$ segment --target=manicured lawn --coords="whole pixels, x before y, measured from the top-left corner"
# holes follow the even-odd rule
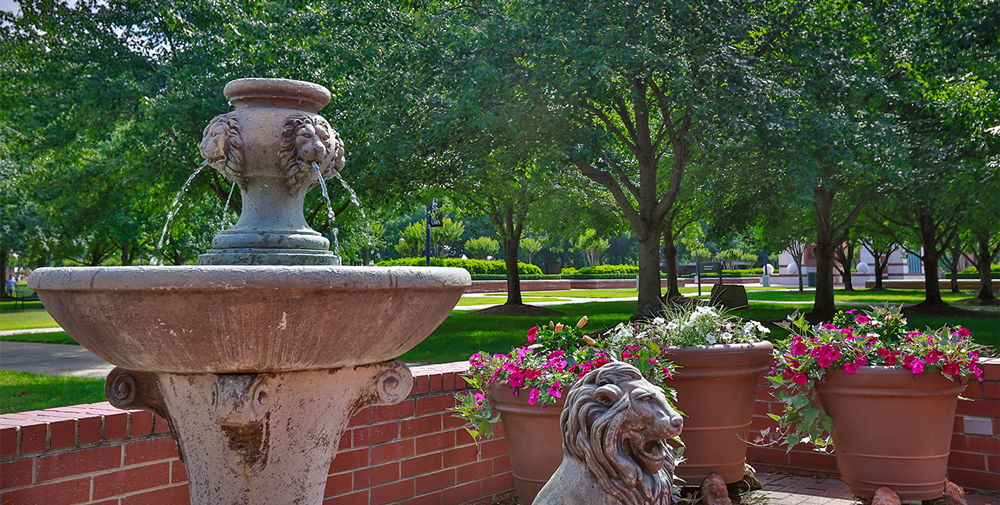
[[[0,314],[14,313],[29,309],[43,309],[44,307],[41,301],[35,300],[22,302],[9,301],[4,301],[0,302]]]
[[[9,413],[104,401],[104,379],[94,378],[58,377],[4,370],[0,370],[0,413]]]
[[[0,336],[0,340],[6,341],[25,342],[63,344],[77,345],[79,344],[64,331],[49,333],[38,333],[22,334],[6,336]]]
[[[0,330],[13,330],[55,327],[59,326],[46,311],[39,311],[27,312],[22,312],[4,313],[0,314]]]
[[[924,290],[884,290],[880,291],[868,290],[857,290],[853,291],[835,290],[835,302],[857,302],[872,303],[881,305],[887,302],[899,304],[899,303],[912,304],[919,303],[925,299]],[[815,291],[800,292],[796,291],[780,291],[774,292],[748,291],[747,296],[749,300],[788,301],[798,301],[812,303],[815,299]],[[948,292],[942,292],[942,299],[948,303],[953,303],[958,300],[975,297],[976,293],[954,293]]]
[[[437,330],[420,344],[400,358],[409,363],[442,363],[467,359],[473,353],[482,350],[494,353],[504,353],[509,351],[511,346],[523,344],[525,332],[533,325],[547,323],[550,319],[572,325],[583,315],[588,315],[590,320],[585,329],[591,331],[613,328],[620,322],[626,321],[634,314],[636,305],[634,301],[596,302],[547,306],[552,309],[564,312],[565,316],[551,318],[503,316],[485,316],[454,310]],[[965,326],[971,330],[976,342],[1000,348],[1000,314],[995,313],[993,318],[943,318],[923,316],[908,317],[909,327],[921,329],[928,327],[936,329],[946,324]],[[766,322],[772,330],[772,338],[782,339],[786,332],[772,323],[782,321],[797,309],[804,312],[811,310],[812,303],[792,303],[772,304],[751,302],[751,308],[733,311],[734,315]]]

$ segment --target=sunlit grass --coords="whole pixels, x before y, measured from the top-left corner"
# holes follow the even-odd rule
[[[59,326],[46,311],[33,311],[26,312],[0,313],[0,331],[5,330],[14,330],[55,327]]]
[[[9,413],[104,401],[104,379],[54,376],[5,370],[0,370],[0,413]]]

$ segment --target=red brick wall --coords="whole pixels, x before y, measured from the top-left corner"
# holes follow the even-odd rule
[[[987,494],[1000,495],[1000,359],[983,360],[984,382],[969,382],[963,397],[975,401],[958,401],[947,478],[960,486]],[[831,477],[838,476],[836,456],[814,452],[808,444],[800,444],[787,454],[784,447],[748,447],[747,459],[759,470]],[[756,438],[762,429],[768,428],[775,429],[776,423],[767,417],[767,413],[782,414],[784,405],[774,400],[769,384],[764,379],[758,387],[751,439]],[[965,433],[965,418],[990,419],[992,424],[992,435],[974,435]]]
[[[3,505],[30,504],[172,505],[189,503],[186,472],[167,433],[166,422],[145,411],[122,411],[103,403],[0,415],[0,501]],[[465,384],[456,374],[465,368],[464,362],[442,365],[413,367],[414,389],[402,404],[364,409],[351,419],[329,472],[324,505],[381,503],[424,504],[493,503],[514,494],[514,483],[502,435],[483,444],[480,459],[472,439],[446,409],[454,405],[453,393]]]
[[[483,444],[479,459],[474,442],[445,409],[454,405],[453,394],[465,384],[457,374],[465,368],[464,362],[441,365],[413,367],[415,383],[410,395],[401,405],[367,408],[352,418],[330,470],[324,505],[382,503],[427,504],[492,503],[515,493],[501,427],[496,438]],[[106,402],[0,416],[0,502],[4,504],[99,504],[103,505],[188,504],[186,476],[163,420],[143,411],[119,411]],[[948,478],[962,486],[990,494],[1000,494],[1000,360],[985,361],[986,382],[969,384],[965,396],[975,401],[958,403]],[[781,448],[749,448],[748,459],[760,470],[812,475],[836,476],[835,457],[816,453],[803,445],[788,454]],[[773,425],[766,412],[780,412],[765,383],[759,385],[753,430]],[[992,436],[965,434],[965,417],[992,419]]]

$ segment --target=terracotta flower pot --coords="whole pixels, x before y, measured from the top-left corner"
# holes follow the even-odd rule
[[[528,391],[522,390],[517,396],[513,395],[511,388],[505,385],[491,385],[486,391],[500,413],[512,469],[514,475],[519,501],[523,505],[530,505],[537,494],[560,465],[563,456],[560,418],[567,390],[557,404],[541,409],[539,405],[528,405]]]
[[[746,440],[749,435],[758,383],[762,374],[768,370],[772,361],[773,344],[765,341],[760,343],[685,347],[669,347],[663,355],[680,367],[672,380],[665,383],[677,391],[677,408],[685,414],[684,427],[681,437],[685,445],[684,462],[677,466],[675,475],[685,480],[687,485],[699,486],[709,474],[718,473],[728,485],[743,479],[746,456]]]
[[[857,495],[872,498],[879,487],[889,487],[903,500],[927,500],[939,498],[943,495],[958,394],[964,390],[964,386],[947,379],[939,373],[923,373],[915,375],[909,370],[890,367],[861,367],[856,374],[851,375],[842,370],[827,371],[827,380],[816,388],[825,412],[833,419],[832,435],[842,480],[847,490]]]

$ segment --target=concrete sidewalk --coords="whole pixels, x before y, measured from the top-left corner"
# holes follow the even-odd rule
[[[0,341],[0,369],[44,374],[48,375],[104,378],[115,367],[81,346],[74,345],[16,342]]]

